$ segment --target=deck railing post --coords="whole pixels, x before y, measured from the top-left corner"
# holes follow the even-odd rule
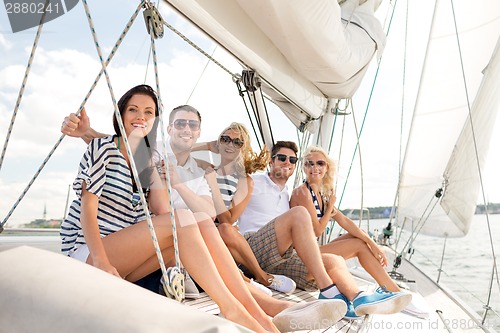
[[[447,233],[445,236],[443,248],[441,259],[440,265],[438,270],[438,274],[437,281],[436,281],[439,285],[439,282],[442,270],[444,260],[444,256],[446,247],[447,239]]]
[[[490,304],[491,298],[491,293],[495,276],[496,270],[496,259],[497,258],[493,257],[493,265],[490,282],[489,288],[488,297],[486,304],[482,307],[485,309],[482,320],[482,325],[484,325],[486,321],[488,311],[491,310]]]

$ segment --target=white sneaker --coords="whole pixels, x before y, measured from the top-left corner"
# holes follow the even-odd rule
[[[252,279],[250,279],[250,284],[251,284],[261,291],[269,296],[273,296],[273,294],[271,290],[263,285],[257,282]]]
[[[287,332],[300,330],[305,328],[315,330],[322,330],[331,327],[341,319],[347,311],[347,307],[345,301],[334,299],[329,300],[316,300],[308,302],[298,303],[286,309],[279,313],[273,318],[273,322],[280,332]]]
[[[185,279],[184,283],[185,291],[185,298],[190,299],[197,299],[201,297],[200,293],[190,275],[185,272]]]
[[[429,318],[429,314],[430,315],[428,310],[422,307],[417,306],[413,300],[400,312],[422,319],[426,319]]]
[[[296,288],[296,283],[291,279],[285,276],[281,275],[270,275],[273,276],[271,283],[267,288],[268,288],[281,292],[289,294],[289,293],[293,293]]]

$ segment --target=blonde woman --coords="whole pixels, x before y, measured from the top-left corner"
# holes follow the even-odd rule
[[[363,231],[350,219],[335,207],[335,197],[334,184],[335,164],[323,148],[316,146],[311,146],[304,153],[304,159],[303,168],[305,176],[305,180],[303,184],[293,190],[290,202],[290,207],[302,206],[307,209],[311,217],[315,234],[318,238],[322,234],[329,220],[334,219],[347,233],[320,247],[321,253],[330,253],[338,255],[346,259],[357,257],[363,267],[376,281],[379,285],[384,286],[391,292],[399,292],[400,289],[383,268],[388,265],[388,261],[383,250]],[[418,316],[425,316],[424,312],[411,305],[404,310]]]

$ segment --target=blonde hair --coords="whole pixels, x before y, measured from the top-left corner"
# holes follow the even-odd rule
[[[329,198],[333,194],[334,188],[335,162],[328,156],[326,151],[322,148],[318,146],[309,146],[304,153],[304,160],[307,160],[307,156],[313,153],[318,153],[322,154],[327,164],[327,170],[321,182],[319,191],[322,196],[324,200]],[[306,165],[305,161],[303,167],[305,172]]]
[[[243,141],[243,145],[235,163],[236,167],[236,171],[239,176],[244,176],[257,172],[255,171],[265,170],[269,162],[270,158],[270,153],[266,146],[264,146],[259,154],[255,153],[251,147],[250,142],[250,136],[247,129],[242,123],[232,122],[229,126],[222,131],[219,137],[229,130],[237,132]]]

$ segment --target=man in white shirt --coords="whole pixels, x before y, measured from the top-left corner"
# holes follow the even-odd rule
[[[369,295],[360,291],[348,270],[342,257],[331,254],[321,253],[317,243],[309,213],[303,206],[297,206],[290,209],[289,204],[289,196],[286,182],[293,173],[297,162],[297,147],[294,142],[286,141],[278,141],[272,149],[269,173],[252,176],[254,183],[254,188],[249,203],[239,219],[240,232],[245,236],[262,268],[266,271],[275,274],[283,274],[293,279],[301,289],[320,289],[320,299],[341,299],[346,302],[348,309],[345,318],[354,319],[365,314],[379,313],[383,314],[396,313],[402,310],[411,300],[411,295],[407,294],[378,291]]]

